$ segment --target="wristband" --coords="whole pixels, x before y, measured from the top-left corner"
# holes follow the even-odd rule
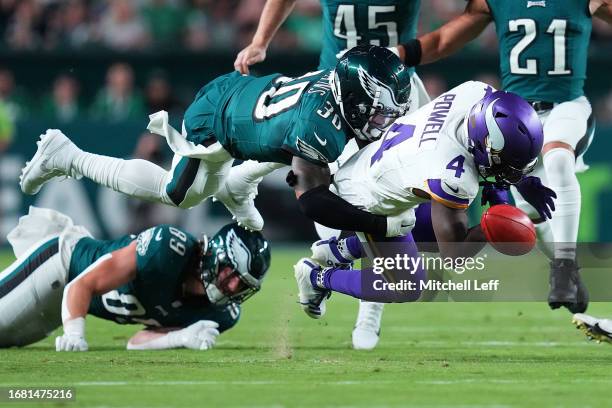
[[[422,49],[420,41],[417,39],[413,39],[401,45],[404,47],[405,53],[404,60],[404,64],[410,67],[416,66],[420,64],[422,56]]]
[[[85,319],[82,317],[72,319],[68,320],[63,323],[63,330],[65,335],[71,336],[75,336],[83,338],[85,337]]]

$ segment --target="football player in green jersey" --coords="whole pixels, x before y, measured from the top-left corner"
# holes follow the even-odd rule
[[[377,216],[358,209],[329,191],[330,175],[328,163],[337,159],[348,139],[355,137],[368,141],[377,139],[394,120],[408,109],[410,89],[410,75],[405,65],[390,51],[384,47],[367,46],[348,51],[335,69],[307,73],[297,78],[289,78],[278,74],[262,77],[242,76],[236,72],[219,77],[203,87],[185,113],[182,134],[168,124],[168,114],[164,111],[151,115],[148,130],[164,136],[175,154],[171,171],[144,160],[126,160],[93,154],[80,149],[59,130],[51,129],[41,136],[36,154],[22,171],[20,185],[25,193],[36,194],[45,182],[61,176],[86,177],[102,185],[130,196],[185,208],[193,207],[217,192],[225,179],[234,159],[250,159],[282,165],[292,165],[291,182],[303,212],[314,220],[333,228],[356,228],[368,232],[392,236],[401,235],[407,228],[400,217]],[[238,220],[250,229],[257,230],[263,228],[263,220],[253,207],[247,207],[246,214],[239,212],[241,208],[221,199]],[[347,94],[338,94],[348,80],[361,85]],[[251,209],[258,214],[254,217],[249,213]]]
[[[0,347],[24,346],[40,340],[62,324],[64,333],[56,339],[56,351],[84,351],[89,348],[85,338],[85,318],[87,314],[122,324],[140,324],[146,327],[129,340],[126,348],[139,350],[177,348],[208,349],[213,346],[219,333],[232,328],[240,318],[240,304],[259,290],[270,263],[270,247],[261,232],[251,232],[233,224],[226,225],[210,239],[198,240],[184,230],[166,225],[155,226],[139,234],[108,241],[93,239],[83,227],[73,225],[70,218],[53,210],[31,207],[29,214],[21,218],[19,224],[7,237],[18,259],[0,274]]]
[[[547,303],[554,309],[564,306],[574,313],[586,310],[588,303],[588,292],[581,280],[576,260],[576,250],[581,200],[580,187],[575,173],[586,170],[582,157],[591,142],[594,131],[591,105],[584,95],[583,87],[586,76],[587,57],[593,16],[612,24],[612,0],[576,0],[572,1],[546,0],[469,0],[465,12],[437,30],[398,46],[398,53],[408,66],[414,66],[435,61],[457,51],[481,33],[489,23],[494,22],[499,42],[501,78],[504,90],[516,93],[528,100],[537,111],[544,126],[544,144],[539,165],[534,173],[557,193],[556,210],[549,222],[526,203],[526,198],[512,190],[517,205],[528,213],[536,223],[539,238],[551,260],[550,291]]]
[[[321,0],[323,27],[323,39],[318,69],[332,68],[347,50],[359,45],[368,44],[389,47],[394,47],[416,36],[420,0]],[[257,30],[250,44],[238,54],[234,63],[234,68],[244,74],[249,74],[249,66],[264,60],[269,45],[276,32],[287,18],[295,5],[296,0],[267,0],[261,15]],[[245,214],[257,192],[257,185],[263,177],[275,169],[267,164],[249,161],[233,168],[221,189],[220,196],[223,202],[242,204]],[[359,312],[353,333],[353,346],[357,349],[372,349],[378,342],[383,305],[369,302],[360,302]],[[428,103],[430,99],[419,77],[411,69],[411,77],[410,112]],[[360,148],[352,140],[345,148],[342,154],[330,167],[333,172],[350,158]],[[328,239],[339,236],[340,231],[315,223],[317,232],[322,239]]]
[[[416,33],[420,0],[321,0],[323,15],[323,41],[319,65],[319,69],[333,68],[340,57],[348,50],[358,45],[367,44],[388,47],[394,47],[415,37]],[[244,74],[249,74],[249,66],[264,60],[269,45],[275,34],[290,14],[297,0],[267,0],[263,10],[257,30],[250,44],[238,54],[234,64],[235,69]]]

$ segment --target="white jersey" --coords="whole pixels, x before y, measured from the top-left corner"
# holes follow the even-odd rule
[[[470,81],[452,89],[416,111],[398,119],[389,129],[382,139],[364,148],[341,167],[334,177],[334,183],[339,195],[355,205],[377,214],[395,215],[415,207],[426,200],[414,194],[414,189],[424,190],[435,200],[453,208],[467,208],[478,194],[478,172],[472,156],[468,151],[468,142],[466,117],[471,108],[493,88],[482,82]]]

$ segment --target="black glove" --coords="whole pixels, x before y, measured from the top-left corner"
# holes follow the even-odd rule
[[[504,183],[494,183],[486,181],[481,183],[483,187],[481,195],[481,205],[484,206],[488,204],[492,206],[500,204],[507,204],[510,202],[509,195],[509,186]]]
[[[553,190],[543,185],[539,177],[532,176],[528,176],[522,178],[515,186],[524,199],[537,210],[542,220],[544,220],[552,218],[552,213],[555,209],[554,200],[557,196]]]

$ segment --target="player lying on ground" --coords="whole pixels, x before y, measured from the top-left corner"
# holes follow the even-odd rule
[[[185,114],[183,135],[169,126],[167,113],[163,111],[152,115],[148,128],[152,132],[165,136],[175,155],[170,172],[144,160],[124,160],[83,152],[58,130],[48,130],[38,143],[38,151],[22,171],[21,188],[25,193],[34,194],[48,181],[57,176],[87,177],[100,184],[131,196],[186,208],[200,203],[215,194],[246,227],[256,230],[262,229],[263,221],[260,216],[240,213],[241,206],[233,205],[220,190],[234,159],[266,161],[273,166],[291,165],[298,181],[294,185],[300,206],[306,214],[323,224],[336,228],[347,228],[351,223],[363,231],[392,236],[400,235],[403,230],[402,219],[371,214],[356,208],[328,191],[330,176],[328,164],[339,156],[348,139],[355,137],[371,140],[380,137],[388,125],[407,110],[410,91],[410,75],[405,67],[393,53],[384,47],[355,48],[346,54],[345,60],[357,59],[361,64],[361,71],[349,73],[358,75],[367,87],[363,93],[336,98],[331,89],[340,87],[345,75],[341,61],[336,71],[328,70],[307,73],[298,78],[289,78],[276,74],[258,78],[233,73],[219,77],[201,89]],[[347,109],[358,105],[359,111]],[[245,206],[247,211],[255,207]]]
[[[56,351],[84,351],[89,348],[85,338],[85,318],[87,314],[122,324],[142,324],[146,326],[129,340],[126,348],[136,350],[170,349],[175,348],[208,349],[214,346],[217,336],[235,325],[240,317],[240,303],[258,291],[270,263],[270,250],[267,242],[260,232],[251,232],[233,224],[226,225],[209,240],[205,235],[202,242],[180,228],[164,225],[153,227],[136,236],[132,235],[109,241],[93,239],[84,227],[74,226],[70,218],[53,210],[31,207],[28,215],[21,218],[19,224],[7,237],[18,259],[0,274],[0,347],[24,346],[39,341],[63,324],[64,334],[56,338]]]
[[[608,319],[601,319],[585,314],[578,313],[573,316],[572,323],[579,329],[583,331],[589,340],[595,340],[598,342],[605,342],[612,343],[612,320]]]
[[[485,238],[479,224],[469,229],[466,210],[479,191],[479,178],[505,184],[513,184],[544,217],[550,217],[553,206],[554,192],[543,185],[537,177],[525,176],[534,168],[542,146],[542,125],[531,105],[515,94],[494,90],[485,83],[469,81],[449,91],[415,112],[397,120],[381,140],[373,143],[360,151],[339,169],[334,178],[334,185],[339,195],[355,205],[377,214],[404,214],[402,218],[415,220],[414,209],[423,202],[431,201],[431,214],[435,235],[442,258],[472,257],[484,244]],[[331,267],[323,269],[310,259],[302,259],[295,266],[295,275],[298,282],[300,301],[305,311],[312,317],[320,317],[324,312],[324,301],[332,290],[359,298],[366,297],[362,290],[362,271]],[[417,257],[417,248],[410,233],[400,239],[408,256]],[[341,250],[342,257],[349,259],[359,257],[362,253],[351,253],[352,248],[346,247]],[[407,296],[393,301],[414,301],[420,296],[419,291],[412,291]],[[425,278],[425,271],[420,268],[410,278],[418,282]],[[465,242],[482,243],[469,248],[475,253],[466,253],[466,248],[456,244]],[[383,242],[385,237],[368,236],[368,242]],[[497,190],[489,186],[492,201],[496,203]]]
[[[400,55],[409,66],[430,63],[460,50],[470,41],[478,36],[492,21],[495,25],[500,49],[500,67],[504,90],[515,92],[533,105],[544,125],[544,141],[541,164],[533,171],[558,194],[557,210],[549,223],[544,221],[514,189],[516,204],[534,219],[539,238],[549,246],[548,251],[551,262],[549,305],[554,309],[564,306],[574,313],[586,310],[588,303],[588,292],[581,280],[576,260],[576,243],[578,235],[581,201],[580,187],[575,173],[587,169],[583,161],[583,156],[590,144],[594,133],[594,122],[591,105],[583,93],[593,15],[612,24],[612,0],[579,0],[568,2],[538,1],[470,0],[464,12],[437,30],[399,46]]]

